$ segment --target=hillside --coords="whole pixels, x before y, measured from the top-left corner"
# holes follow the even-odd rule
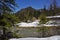
[[[29,7],[24,8],[18,11],[15,15],[19,17],[20,18],[20,22],[21,21],[27,22],[27,20],[32,20],[39,19],[37,18],[41,16],[41,14],[42,14],[46,16],[51,16],[60,15],[60,8],[59,7],[54,9],[54,7],[51,7],[48,9],[47,10],[45,6],[43,9],[39,9],[39,10],[33,8],[29,6]],[[56,9],[56,10],[55,11],[55,9]]]
[[[40,11],[37,10],[31,7],[26,7],[28,8],[24,8],[17,12],[16,15],[17,16],[18,16],[21,20],[22,21],[32,20],[33,17],[37,19],[40,15],[41,14]]]

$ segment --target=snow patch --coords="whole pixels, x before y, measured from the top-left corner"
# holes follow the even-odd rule
[[[48,16],[45,18],[60,18],[60,15],[56,15],[58,16]]]
[[[51,36],[53,37],[41,38],[19,38],[17,39],[15,38],[9,40],[60,40],[60,36]]]
[[[38,26],[39,22],[39,20],[35,20],[35,21],[30,23],[22,22],[15,25],[18,25],[20,27],[34,27]]]

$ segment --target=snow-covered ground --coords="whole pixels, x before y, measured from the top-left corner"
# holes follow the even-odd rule
[[[30,37],[26,38],[17,38],[19,39],[15,38],[9,40],[60,40],[60,36],[51,36],[53,37],[41,38],[30,38],[32,37],[28,38]]]
[[[57,16],[48,16],[45,18],[60,18],[60,15],[55,15]]]
[[[18,25],[20,27],[33,27],[31,26],[35,27],[38,26],[39,22],[39,20],[35,20],[35,21],[30,23],[22,22],[15,25]]]
[[[24,22],[22,22],[15,25],[18,25],[20,27],[37,27],[39,23],[39,20],[35,20],[35,21],[30,23]],[[60,26],[60,20],[51,20],[49,21],[45,24],[42,26]],[[54,17],[55,17],[55,16],[54,15]],[[59,16],[58,15],[58,17],[59,17]],[[40,26],[41,26],[41,25],[40,24]]]
[[[60,26],[60,20],[52,20],[48,21],[45,25],[44,23],[44,26]]]

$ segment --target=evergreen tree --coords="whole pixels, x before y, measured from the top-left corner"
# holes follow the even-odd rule
[[[54,15],[53,12],[53,8],[52,4],[50,4],[49,15]]]
[[[0,0],[0,11],[4,12],[13,11],[15,5],[16,6],[17,6],[15,0]],[[12,7],[12,5],[13,5],[13,6]]]
[[[15,0],[0,0],[0,26],[1,26],[3,31],[3,35],[1,40],[7,40],[6,37],[6,27],[9,27],[5,25],[9,25],[8,24],[10,25],[11,22],[7,21],[9,20],[5,18],[4,14],[7,13],[14,11],[12,10],[15,9],[14,6],[17,6]],[[7,14],[6,16],[8,16]],[[1,16],[1,14],[2,14],[2,15]]]
[[[45,37],[45,28],[44,24],[48,21],[45,15],[44,14],[40,15],[39,19],[40,17],[40,25],[42,26],[41,31],[42,29],[42,37]]]
[[[46,5],[44,5],[43,11],[43,15],[47,15]]]
[[[52,15],[56,15],[57,13],[57,4],[56,0],[53,0],[53,11],[54,9],[53,13],[55,14]]]

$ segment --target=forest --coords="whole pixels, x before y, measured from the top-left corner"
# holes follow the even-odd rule
[[[41,15],[44,15],[43,18],[44,16],[54,16],[54,15],[60,15],[60,7],[59,6],[57,6],[56,1],[53,2],[53,4],[50,4],[50,5],[48,9],[46,9],[46,5],[45,4],[43,9],[35,9],[32,7],[31,6],[24,8],[15,13],[14,13],[15,7],[18,7],[14,0],[0,0],[0,31],[3,30],[2,33],[0,34],[0,38],[1,40],[8,40],[8,38],[11,38],[11,36],[10,37],[7,34],[11,33],[11,29],[10,28],[15,25],[13,25],[20,22],[27,22],[27,20],[31,20],[31,21],[34,21],[35,19],[40,19],[41,18]],[[13,35],[13,32],[12,35]],[[4,33],[2,34],[2,33]],[[13,6],[12,6],[13,5]],[[9,30],[10,29],[10,30]],[[15,36],[14,36],[15,37]]]

